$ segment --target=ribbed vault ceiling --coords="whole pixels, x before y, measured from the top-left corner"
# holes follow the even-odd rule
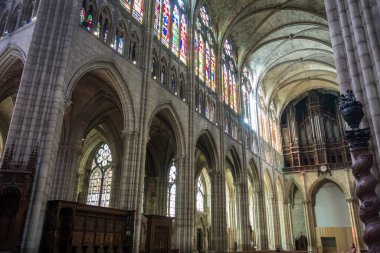
[[[293,98],[306,91],[317,88],[337,90],[338,88],[330,38],[324,4],[324,0],[236,0],[232,1],[220,0],[208,0],[204,3],[210,8],[210,14],[218,32],[218,38],[220,45],[224,39],[229,38],[234,46],[237,60],[240,67],[245,64],[251,67],[253,75],[253,82],[256,87],[261,86],[264,94],[265,102],[268,106],[273,102],[278,114]]]

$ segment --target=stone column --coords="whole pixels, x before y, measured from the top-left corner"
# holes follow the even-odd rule
[[[308,251],[311,252],[317,252],[316,231],[315,229],[316,225],[314,215],[314,207],[312,202],[310,201],[303,201],[305,217],[307,234],[308,246]]]
[[[281,246],[281,224],[280,215],[279,204],[276,192],[273,192],[272,203],[272,216],[274,229],[273,233],[274,233],[275,248]]]
[[[284,204],[284,214],[285,226],[286,246],[285,250],[295,250],[295,248],[293,244],[293,232],[292,223],[291,208],[291,204],[289,201],[285,201]]]
[[[237,205],[238,225],[237,223],[238,240],[237,241],[241,244],[237,247],[242,250],[248,250],[250,246],[249,244],[250,240],[249,225],[249,209],[248,194],[247,187],[246,183],[242,182],[241,183],[235,184],[236,193]]]
[[[39,20],[36,22],[22,76],[6,144],[9,148],[14,142],[15,146],[14,159],[22,162],[38,142],[41,150],[38,155],[35,178],[32,189],[29,208],[26,217],[21,248],[21,252],[37,252],[42,230],[46,204],[52,188],[52,176],[56,162],[56,158],[62,126],[63,114],[60,110],[64,99],[61,91],[65,89],[65,74],[67,73],[68,59],[75,24],[77,20],[77,1],[58,0],[54,1],[41,0]]]
[[[345,93],[349,89],[353,90],[358,100],[363,102],[368,122],[363,121],[362,127],[370,126],[371,134],[374,138],[372,147],[375,151],[376,161],[380,160],[379,150],[380,144],[380,115],[377,110],[380,106],[380,79],[378,78],[380,75],[380,56],[379,36],[374,31],[378,31],[378,27],[380,4],[376,1],[372,1],[364,0],[356,1],[325,0],[325,3],[333,49],[334,56],[341,93]],[[376,163],[373,167],[373,171],[378,179],[380,172],[379,166]]]
[[[138,187],[138,182],[136,182],[137,177],[139,168],[138,170],[136,163],[137,149],[137,143],[139,135],[138,131],[126,130],[122,130],[122,138],[123,148],[120,178],[119,197],[119,203],[114,207],[129,210],[135,210],[136,207],[133,203],[133,198],[137,197],[137,193],[136,191]]]
[[[263,196],[263,190],[259,190],[255,192],[255,208],[256,206],[255,214],[257,224],[258,231],[256,231],[257,235],[256,236],[257,241],[255,242],[257,247],[257,249],[264,250],[264,249],[268,249],[268,245],[267,226],[266,221],[265,208]]]
[[[79,139],[70,143],[70,136],[61,136],[58,149],[57,160],[55,166],[53,177],[53,183],[51,192],[49,198],[55,200],[61,200],[76,201],[76,197],[74,197],[75,184],[76,178],[78,171],[78,158],[82,153],[82,149],[81,144]],[[65,100],[62,104],[61,113],[63,118],[66,111],[70,106],[72,102],[69,100]],[[81,130],[87,126],[82,126]],[[68,135],[72,134],[69,131]]]
[[[179,251],[184,253],[188,252],[192,252],[194,249],[194,241],[195,211],[195,194],[196,190],[195,185],[195,179],[194,166],[190,166],[189,159],[187,156],[184,156],[175,160],[178,167],[177,189],[176,204],[176,236],[178,240],[176,246],[181,250]]]
[[[227,239],[226,226],[227,228],[226,219],[226,214],[225,195],[226,197],[225,188],[225,183],[224,174],[218,171],[211,171],[210,174],[211,178],[212,202],[212,216],[211,214],[212,221],[212,225],[211,250],[218,252],[225,252],[227,248],[227,242],[226,237]]]

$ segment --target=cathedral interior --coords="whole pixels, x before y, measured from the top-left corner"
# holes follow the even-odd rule
[[[380,64],[380,2],[376,0],[57,0],[0,0],[0,252],[126,252],[130,253],[271,252],[275,251],[325,253],[367,252],[360,199],[355,189],[360,187],[352,172],[354,159],[344,132],[350,128],[342,117],[340,107],[341,95],[351,89],[363,106],[364,116],[360,126],[370,130],[369,150],[373,155],[372,175],[380,179]],[[375,193],[380,197],[380,186]]]

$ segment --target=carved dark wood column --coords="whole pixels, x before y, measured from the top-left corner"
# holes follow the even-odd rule
[[[0,252],[19,252],[20,250],[21,243],[25,220],[25,215],[27,212],[30,200],[30,194],[33,182],[37,160],[38,146],[35,147],[30,154],[27,163],[19,162],[14,160],[14,151],[15,147],[13,144],[11,148],[7,148],[0,166]]]
[[[347,90],[347,95],[341,95],[340,110],[344,119],[352,129],[352,130],[345,131],[345,136],[350,145],[350,149],[354,159],[353,164],[353,174],[356,180],[356,193],[361,202],[359,215],[365,226],[363,238],[368,247],[368,253],[376,253],[380,252],[380,219],[379,215],[380,207],[380,202],[376,194],[375,189],[378,182],[376,178],[371,174],[370,170],[373,164],[373,155],[369,152],[368,143],[370,136],[369,128],[361,129],[359,127],[361,121],[364,115],[362,108],[362,104],[356,100],[352,90]]]

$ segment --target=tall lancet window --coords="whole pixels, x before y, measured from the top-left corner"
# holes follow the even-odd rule
[[[186,64],[187,56],[187,33],[188,25],[187,18],[186,1],[182,0],[155,0],[154,21],[154,33],[157,39],[159,39],[165,47],[170,49],[173,55],[183,63]]]
[[[107,144],[104,143],[99,146],[95,152],[91,167],[91,170],[89,178],[87,198],[86,204],[90,205],[108,207],[110,203],[110,198],[112,179],[112,156],[110,148]]]
[[[168,191],[167,208],[167,212],[168,216],[173,217],[175,217],[175,213],[176,193],[176,168],[174,164],[173,163],[169,170],[168,187]]]
[[[201,175],[200,177],[199,175],[197,182],[197,190],[196,201],[196,205],[197,211],[204,212],[205,210],[204,205],[205,207],[205,189],[204,184],[202,181]]]
[[[199,13],[196,19],[195,23],[194,46],[194,63],[196,79],[196,90],[197,94],[204,94],[203,99],[205,101],[201,101],[201,96],[196,98],[196,111],[205,116],[209,120],[214,123],[216,123],[216,115],[215,111],[217,99],[217,92],[215,74],[216,69],[215,46],[216,46],[213,25],[211,19],[205,6],[203,6],[199,9]]]
[[[236,70],[235,63],[232,50],[232,45],[229,40],[225,39],[222,57],[223,65],[223,83],[224,103],[230,107],[235,113],[240,113],[240,99],[239,101],[240,94],[239,87],[237,81],[236,75],[237,71]]]

